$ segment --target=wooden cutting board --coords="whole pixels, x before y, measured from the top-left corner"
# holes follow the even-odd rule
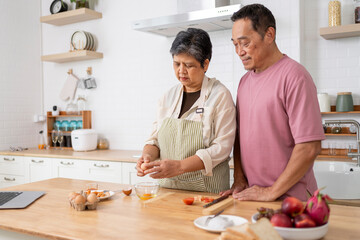
[[[183,201],[184,198],[194,197],[197,196],[190,193],[186,193],[166,192],[168,193],[163,193],[156,197],[152,199],[144,201],[143,203],[145,207],[158,208],[165,209],[169,209],[169,211],[190,212],[197,214],[210,215],[214,214],[230,206],[234,205],[234,201],[232,197],[226,199],[207,208],[203,208],[203,205],[208,204],[202,202],[196,201],[191,205],[186,205]],[[206,197],[218,198],[220,196],[200,195]]]

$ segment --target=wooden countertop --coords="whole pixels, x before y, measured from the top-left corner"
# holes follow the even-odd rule
[[[82,159],[89,160],[117,161],[124,162],[136,162],[143,152],[139,150],[98,150],[83,152],[79,152],[68,149],[59,150],[53,149],[42,150],[36,149],[29,149],[27,150],[14,152],[8,151],[0,151],[0,155],[23,156],[37,157],[54,158]]]
[[[63,240],[74,239],[141,239],[145,240],[156,239],[214,239],[219,235],[196,228],[192,222],[197,218],[202,216],[201,209],[183,204],[181,200],[167,203],[167,206],[153,206],[139,199],[134,193],[129,196],[119,193],[108,200],[101,202],[96,210],[77,211],[70,207],[67,198],[69,192],[82,190],[89,181],[59,178],[5,188],[8,190],[14,191],[27,190],[43,190],[48,193],[25,209],[17,210],[1,210],[0,229],[7,230],[52,239],[59,239]],[[331,214],[329,224],[329,231],[323,240],[358,239],[360,235],[360,208],[345,206],[331,205]],[[234,205],[227,208],[224,213],[234,215],[242,216],[250,221],[251,216],[259,206],[275,208],[280,207],[280,202],[246,202],[234,201]],[[108,189],[122,189],[126,185],[100,182],[100,187]],[[193,196],[198,193],[165,189],[161,189],[159,195],[171,192],[184,195]]]

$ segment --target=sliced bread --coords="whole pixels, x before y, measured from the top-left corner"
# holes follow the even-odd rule
[[[233,234],[229,232],[222,232],[219,238],[219,240],[245,240],[245,239],[239,236]]]
[[[248,223],[244,223],[244,224],[227,228],[226,231],[230,233],[239,237],[244,240],[255,240],[255,238],[248,230],[250,224]]]
[[[255,238],[253,239],[260,240],[282,240],[282,238],[274,228],[270,222],[267,218],[260,218],[256,223],[252,224],[248,224],[248,228],[247,231],[252,234]]]

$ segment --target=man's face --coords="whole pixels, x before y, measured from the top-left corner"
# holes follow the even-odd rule
[[[235,51],[240,58],[246,70],[253,70],[256,72],[260,72],[263,70],[266,60],[269,45],[265,42],[261,35],[252,28],[252,24],[251,20],[247,19],[240,19],[235,21],[232,28],[232,41],[235,47]]]

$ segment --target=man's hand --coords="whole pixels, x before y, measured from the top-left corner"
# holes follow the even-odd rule
[[[231,189],[224,191],[220,192],[221,197],[222,196],[225,196],[238,193],[242,191],[248,187],[248,184],[245,179],[241,180],[235,180],[231,188]]]
[[[242,191],[237,193],[234,192],[233,194],[233,198],[238,200],[249,201],[253,200],[254,201],[274,201],[277,199],[272,196],[272,188],[270,187],[262,187],[255,185]]]
[[[168,178],[180,175],[180,174],[184,173],[181,166],[181,161],[175,160],[164,159],[159,161],[154,161],[150,163],[146,164],[148,169],[144,171],[144,174],[152,174],[149,176],[155,179],[164,178]]]

